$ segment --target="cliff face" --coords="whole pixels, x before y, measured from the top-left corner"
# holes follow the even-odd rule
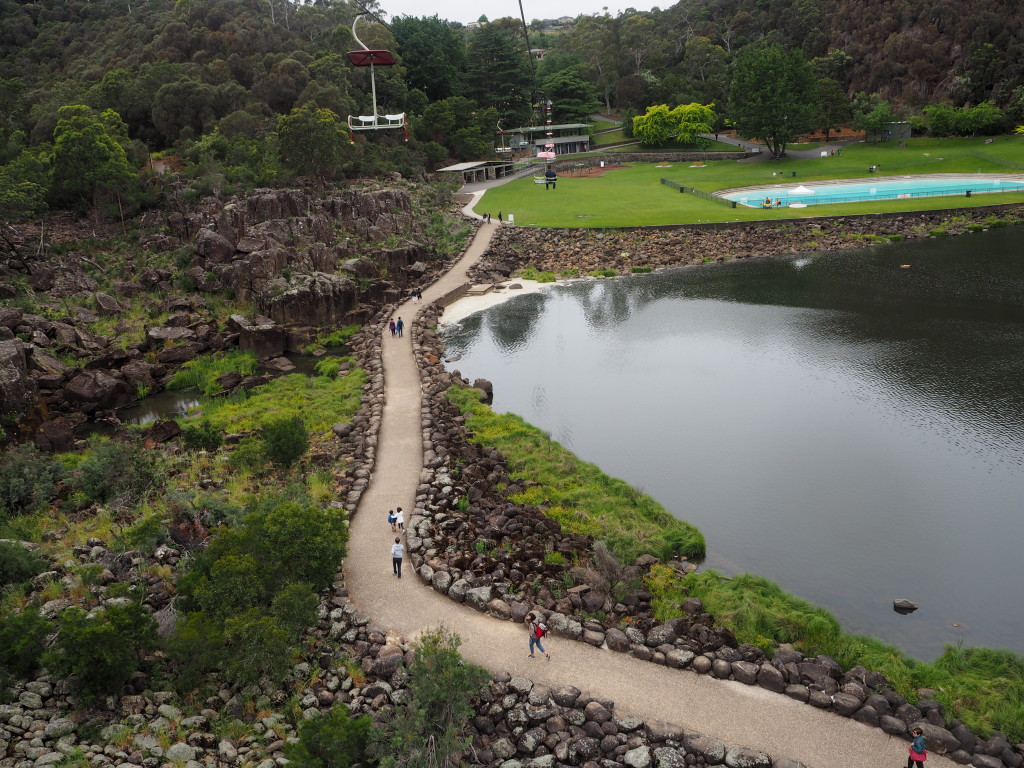
[[[46,449],[69,449],[75,424],[87,416],[98,416],[160,390],[177,367],[201,354],[237,347],[242,339],[252,349],[273,350],[276,355],[300,349],[316,339],[320,329],[364,322],[383,304],[397,299],[421,280],[435,254],[419,241],[421,232],[407,191],[373,186],[317,196],[305,190],[259,190],[247,198],[225,204],[211,200],[190,213],[151,212],[141,219],[142,238],[126,253],[105,252],[106,244],[87,256],[74,252],[51,258],[38,256],[0,261],[0,289],[33,311],[0,307],[0,410],[8,425],[36,431],[37,442]],[[263,315],[229,323],[230,304],[248,305]],[[276,342],[254,344],[251,329],[258,328]]]

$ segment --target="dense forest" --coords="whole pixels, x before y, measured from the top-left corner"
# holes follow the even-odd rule
[[[434,17],[398,17],[385,24],[367,20],[358,33],[369,46],[394,50],[398,65],[377,70],[377,94],[381,112],[407,112],[411,129],[408,143],[399,132],[366,132],[349,144],[345,118],[372,110],[368,71],[351,65],[344,53],[357,47],[350,26],[362,6],[348,0],[295,3],[290,0],[57,0],[43,4],[4,0],[0,7],[0,212],[7,217],[27,216],[48,206],[88,207],[111,196],[97,193],[117,188],[119,206],[145,205],[146,189],[132,189],[133,172],[166,152],[190,180],[194,196],[284,182],[300,175],[325,183],[339,177],[397,172],[412,178],[449,161],[490,157],[496,130],[552,119],[555,123],[586,121],[594,111],[620,111],[630,117],[656,105],[713,104],[716,129],[732,121],[744,132],[744,107],[734,103],[739,82],[749,91],[751,62],[763,65],[754,86],[772,87],[772,64],[750,53],[772,46],[804,61],[819,85],[803,128],[828,130],[849,120],[865,130],[891,119],[909,119],[934,134],[993,132],[1024,122],[1024,8],[1007,0],[986,0],[970,7],[905,0],[895,3],[810,0],[682,0],[666,10],[583,16],[564,26],[536,20],[525,27],[512,15],[469,28]],[[387,21],[386,6],[372,4],[376,16]],[[334,146],[327,136],[347,139]]]

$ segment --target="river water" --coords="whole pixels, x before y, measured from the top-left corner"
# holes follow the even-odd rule
[[[473,315],[444,331],[450,352],[464,355],[452,368],[494,382],[495,410],[518,413],[580,456],[654,496],[674,514],[699,526],[708,541],[707,568],[761,574],[836,614],[847,631],[874,634],[924,659],[935,658],[947,642],[1024,650],[1024,265],[1017,230],[1003,229],[969,236],[686,268],[632,277],[561,284]],[[918,602],[921,609],[908,617],[892,612],[895,597]]]

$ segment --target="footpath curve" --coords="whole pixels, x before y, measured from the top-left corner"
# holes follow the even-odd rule
[[[552,660],[527,659],[527,636],[523,626],[485,615],[445,597],[420,581],[407,559],[401,581],[392,574],[390,549],[395,537],[386,521],[387,511],[401,505],[407,518],[413,513],[426,439],[422,432],[420,381],[411,343],[411,323],[421,306],[407,300],[392,316],[403,318],[407,332],[404,338],[392,338],[385,328],[382,353],[386,398],[377,443],[375,468],[350,525],[349,553],[344,566],[351,601],[378,626],[411,641],[427,630],[444,625],[461,636],[463,657],[494,672],[507,672],[553,688],[571,684],[591,695],[615,701],[617,715],[669,722],[734,744],[744,745],[804,763],[809,768],[893,768],[906,762],[907,741],[761,688],[669,668],[577,642],[551,636],[547,644]],[[483,224],[463,257],[443,277],[423,291],[424,305],[466,282],[466,271],[484,253],[498,224]],[[929,768],[951,768],[956,764],[940,755],[929,755]]]

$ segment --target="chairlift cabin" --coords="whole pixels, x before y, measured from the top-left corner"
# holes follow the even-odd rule
[[[355,67],[370,67],[371,89],[374,114],[359,116],[348,115],[348,124],[351,131],[402,129],[405,141],[409,140],[405,113],[381,114],[378,110],[375,79],[375,66],[393,66],[396,62],[390,50],[370,49],[357,37],[356,27],[360,18],[369,13],[365,11],[356,15],[352,27],[352,36],[362,49],[347,52],[347,57]]]

